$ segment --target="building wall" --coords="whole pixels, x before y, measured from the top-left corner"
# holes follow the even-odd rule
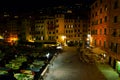
[[[43,40],[48,40],[60,42],[60,43],[65,44],[67,41],[80,42],[78,41],[83,40],[83,36],[85,35],[85,38],[88,32],[87,29],[88,28],[88,24],[89,24],[87,20],[83,20],[78,18],[78,19],[74,17],[73,19],[70,15],[69,18],[65,18],[66,16],[66,14],[55,14],[54,16],[50,16],[46,15],[46,19],[42,21],[44,21],[44,26],[41,22],[40,24],[39,21],[41,19],[36,20],[35,27],[35,31],[33,32],[39,31],[43,31],[44,35],[45,38],[45,36],[47,37]],[[38,29],[42,24],[43,26],[45,29],[46,30]],[[37,34],[37,36],[42,36],[39,34]],[[34,38],[36,34],[34,34],[33,36]]]
[[[110,27],[109,25],[110,29],[110,39],[109,37],[110,41],[109,45],[111,53],[115,53],[116,57],[115,58],[119,60],[120,60],[120,50],[119,52],[120,46],[120,0],[111,0],[110,5],[111,5],[110,8],[111,6],[110,13]]]
[[[20,35],[21,33],[23,38],[26,42],[27,39],[27,41],[31,41],[32,39],[32,37],[30,33],[31,29],[31,28],[33,25],[33,20],[32,22],[30,18],[29,20],[27,19],[22,19],[21,24],[20,31]]]
[[[48,40],[55,41],[56,41],[56,25],[55,18],[53,16],[51,17],[47,19],[46,18],[47,24],[47,29],[46,27],[47,30]]]
[[[55,14],[55,19],[57,20],[56,25],[57,27],[56,28],[57,34],[56,32],[57,38],[57,40],[55,41],[57,41],[64,44],[64,35],[65,37],[64,30],[64,19],[65,15],[63,14]]]
[[[102,1],[101,3],[100,0],[97,0],[91,7],[91,13],[90,24],[90,28],[93,40],[92,41],[94,42],[90,43],[94,46],[97,46],[103,48],[108,48],[108,38],[109,32],[108,34],[109,30],[109,4],[108,6],[109,0],[104,0],[104,3],[103,0]]]
[[[111,66],[115,69],[116,69],[116,61],[117,63],[120,59],[120,49],[119,51],[120,47],[120,23],[119,25],[120,21],[120,0],[96,0],[91,6],[91,12],[90,25],[90,29],[93,40],[91,43],[93,46],[98,47],[99,47],[107,52],[107,56],[109,56],[109,62]],[[102,1],[101,3],[99,2]],[[106,42],[106,47],[105,45]],[[105,33],[106,31],[106,35]]]

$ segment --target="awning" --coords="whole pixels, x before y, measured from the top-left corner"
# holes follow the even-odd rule
[[[98,54],[103,54],[107,53],[107,52],[97,47],[98,48],[94,48],[93,47],[92,52]]]

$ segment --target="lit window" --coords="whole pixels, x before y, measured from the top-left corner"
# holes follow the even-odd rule
[[[71,28],[73,28],[73,25],[71,25]]]

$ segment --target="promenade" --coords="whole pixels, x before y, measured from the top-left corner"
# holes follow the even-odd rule
[[[45,79],[43,80],[120,80],[119,77],[118,73],[109,66],[110,65],[99,63],[89,63],[89,60],[88,62],[82,61],[80,60],[77,52],[76,51],[75,47],[66,47],[65,49],[64,47],[64,52],[60,54],[54,59],[53,63],[54,64],[50,66],[49,71],[46,75]]]

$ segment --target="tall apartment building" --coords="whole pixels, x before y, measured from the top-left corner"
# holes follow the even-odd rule
[[[17,42],[19,40],[25,41],[30,39],[28,39],[30,36],[30,30],[33,25],[33,20],[32,22],[29,16],[25,17],[26,16],[16,15],[11,14],[4,12],[6,13],[1,14],[3,13],[0,14],[0,36],[2,36],[4,40],[4,41],[8,42],[12,44]]]
[[[46,28],[47,24],[47,20],[46,22],[47,16],[38,16],[37,20],[36,18],[34,24],[34,25],[31,29],[31,40],[37,42],[44,41],[42,40],[47,40],[48,36],[47,38],[47,30],[46,32],[47,28],[46,30],[47,26]]]
[[[1,27],[1,31],[0,29],[1,33],[0,35],[3,36],[5,42],[6,41],[12,43],[14,43],[17,39],[18,41],[19,27],[22,25],[19,25],[19,21],[21,20],[19,20],[14,16],[9,15],[7,14],[8,15],[5,14],[0,16],[3,18],[0,20]]]
[[[93,39],[92,40],[91,45],[94,46],[98,46],[102,48],[107,48],[108,46],[107,47],[108,42],[108,38],[107,38],[109,34],[108,35],[109,27],[109,8],[108,1],[110,0],[105,0],[103,4],[102,0],[97,0],[91,7],[91,13],[90,26],[91,34]]]
[[[63,14],[55,14],[56,24],[56,41],[60,42],[60,43],[64,44],[66,36],[64,33],[64,19],[65,15]]]
[[[32,35],[31,38],[34,41],[38,41],[36,42],[45,41],[54,41],[62,43],[64,46],[66,43],[73,42],[71,43],[76,43],[76,44],[81,41],[86,41],[84,40],[83,39],[83,35],[86,39],[86,35],[88,34],[87,30],[88,24],[89,24],[87,19],[83,19],[87,16],[85,15],[84,16],[84,12],[81,13],[81,15],[79,10],[84,10],[84,8],[80,6],[83,6],[81,5],[77,5],[79,4],[70,7],[69,5],[69,7],[61,6],[45,9],[40,12],[37,17],[36,15],[35,21],[35,25],[31,30]],[[88,14],[87,13],[86,11],[85,14]]]
[[[109,60],[110,63],[113,67],[115,69],[119,72],[117,73],[120,73],[119,65],[120,67],[119,63],[120,57],[120,0],[111,0],[110,5],[111,5],[110,8],[110,27],[109,25],[110,29],[110,32],[109,37],[110,35],[109,40],[109,51],[112,55],[112,57],[110,57],[110,62]]]
[[[66,42],[70,42],[70,41],[75,43],[78,44],[79,42],[84,40],[84,37],[87,38],[86,36],[88,33],[87,29],[88,25],[88,24],[87,20],[84,20],[82,19],[78,16],[72,15],[74,14],[71,15],[67,14],[66,16],[68,17],[65,17],[64,24],[65,22],[64,27],[65,28],[64,31],[65,29],[64,33],[66,36]]]
[[[7,41],[11,39],[13,41],[13,37],[21,41],[33,41],[37,42],[46,41],[55,41],[59,42],[63,44],[65,44],[69,42],[76,42],[85,41],[83,40],[83,36],[86,37],[87,33],[87,28],[88,24],[87,19],[85,20],[82,19],[86,17],[86,15],[83,16],[84,12],[81,13],[79,10],[84,10],[83,6],[80,4],[76,4],[73,6],[65,6],[51,7],[46,9],[42,9],[38,15],[36,14],[32,16],[28,16],[32,14],[22,14],[17,16],[11,13],[11,14],[6,13],[6,12],[2,15],[0,15],[0,16],[3,16],[3,20],[2,17],[0,19],[1,19],[0,24],[0,28],[4,27],[5,28],[0,30],[1,35],[4,35],[5,39],[9,39]],[[33,16],[35,17],[34,19],[32,18]],[[82,17],[81,19],[81,15],[82,13]]]
[[[92,35],[91,40],[91,45],[96,47],[100,47],[101,49],[106,51],[107,52],[107,56],[109,57],[108,61],[110,65],[120,73],[119,65],[120,55],[120,50],[119,52],[120,46],[120,23],[119,25],[120,21],[119,19],[120,15],[120,0],[96,0],[91,6],[91,14],[90,23],[91,37]]]
[[[87,20],[84,20],[82,19],[78,16],[73,15],[72,13],[68,14],[69,13],[63,14],[59,14],[61,13],[57,14],[56,14],[52,16],[44,15],[46,16],[40,16],[42,17],[35,20],[35,25],[34,30],[33,28],[31,32],[35,33],[32,36],[33,39],[35,39],[33,40],[38,42],[43,41],[54,41],[59,42],[64,45],[67,45],[65,44],[70,42],[78,44],[80,41],[84,41],[83,38],[84,36],[86,39],[87,31],[88,24]]]

